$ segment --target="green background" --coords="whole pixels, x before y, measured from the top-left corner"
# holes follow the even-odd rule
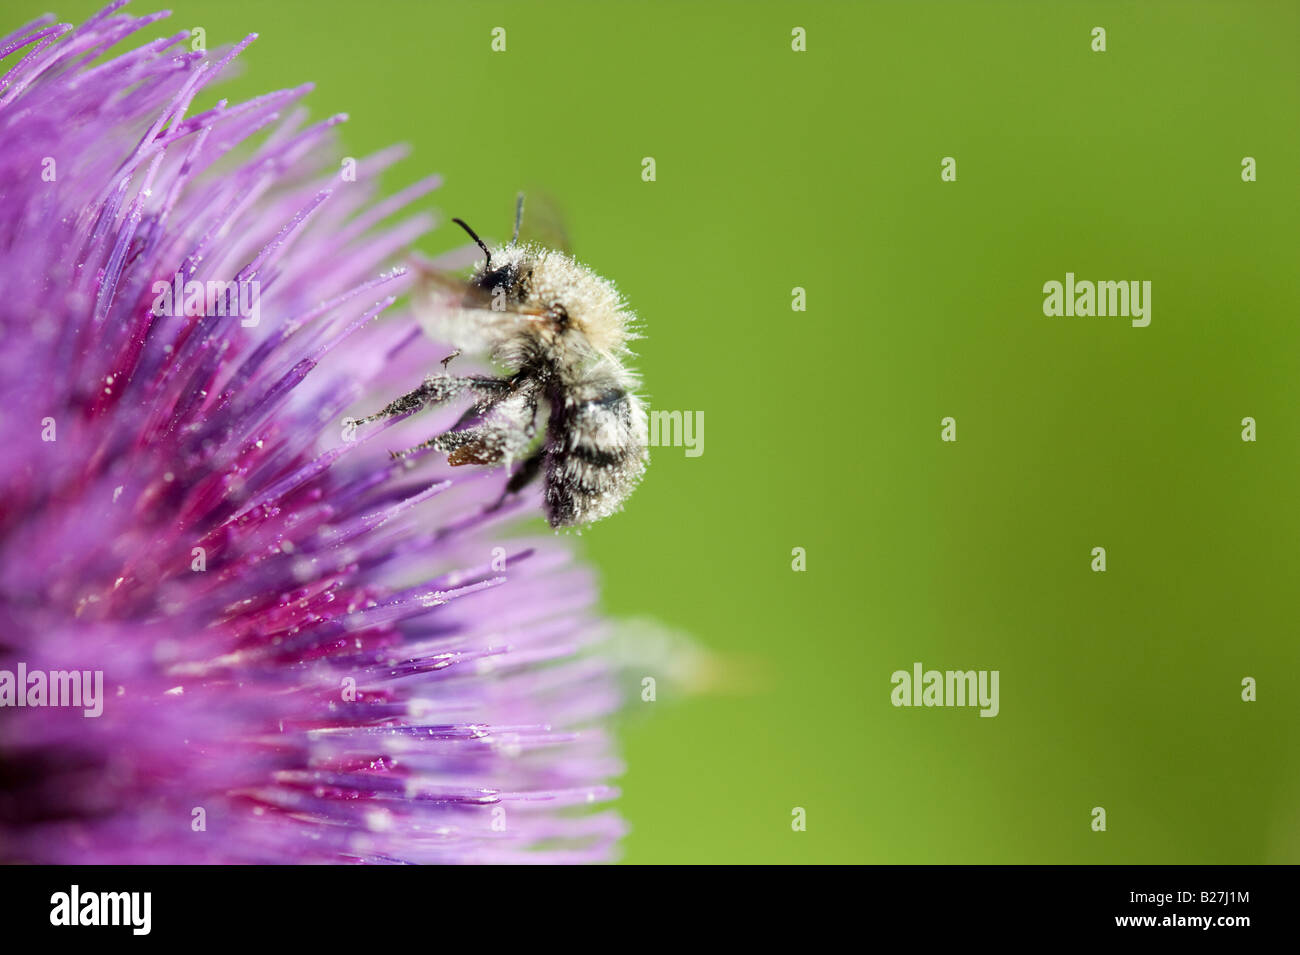
[[[705,412],[704,456],[663,447],[626,513],[585,533],[579,544],[600,568],[607,610],[688,633],[714,657],[715,686],[685,699],[669,683],[624,726],[627,862],[1030,862],[1247,863],[1300,861],[1297,649],[1293,586],[1300,568],[1297,221],[1300,204],[1300,9],[1292,2],[639,3],[173,2],[173,20],[148,35],[202,25],[211,47],[260,32],[224,95],[236,99],[313,79],[312,115],[349,112],[342,140],[356,156],[404,140],[415,153],[384,180],[388,192],[432,171],[447,177],[431,203],[499,239],[507,233],[516,188],[542,190],[563,212],[576,254],[618,283],[646,323],[639,363],[653,407]],[[890,674],[917,661],[938,669],[999,669],[1002,712],[892,707]],[[1045,318],[1041,285],[1070,271],[1080,278],[1152,281],[1152,325],[1140,330],[1117,318]],[[8,30],[47,3],[5,3]],[[79,21],[100,3],[62,0],[54,12]],[[461,235],[441,228],[425,242],[430,253],[461,244]],[[958,442],[940,443],[940,418],[957,418]],[[807,28],[807,53],[791,52],[791,27]],[[1242,677],[1258,679],[1258,702],[1241,702]],[[942,157],[957,158],[958,181],[940,182]],[[1107,548],[1108,571],[1090,572],[1092,547]],[[1241,181],[1241,157],[1257,158],[1258,182]],[[1259,441],[1241,441],[1241,418],[1258,420]],[[1106,807],[1108,831],[1090,830],[1092,806]],[[489,50],[494,26],[507,28],[507,52]],[[1092,27],[1107,29],[1107,52],[1090,50]],[[791,311],[792,287],[807,289],[808,311]],[[807,548],[807,572],[791,571],[793,547]],[[643,156],[656,158],[657,182],[641,181]],[[794,806],[807,809],[807,832],[791,831]]]

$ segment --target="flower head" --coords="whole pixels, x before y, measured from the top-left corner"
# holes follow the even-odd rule
[[[590,576],[555,539],[496,538],[500,524],[534,501],[494,509],[501,473],[452,473],[428,458],[414,470],[388,460],[389,438],[347,427],[349,409],[383,401],[446,355],[390,309],[412,280],[395,262],[432,223],[420,214],[389,222],[438,183],[428,179],[385,201],[374,201],[374,176],[401,155],[396,150],[340,167],[332,132],[340,117],[309,125],[298,105],[306,86],[193,113],[192,101],[252,39],[211,54],[189,50],[185,31],[95,64],[111,46],[162,17],[124,15],[117,2],[76,29],[41,19],[0,41],[0,285],[0,857],[43,862],[595,861],[611,857],[623,824],[603,803],[619,767],[603,725],[618,697],[604,660],[589,651],[599,634]]]

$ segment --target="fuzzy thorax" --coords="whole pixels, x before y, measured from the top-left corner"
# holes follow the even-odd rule
[[[636,336],[632,327],[634,317],[614,285],[564,253],[532,245],[514,246],[507,245],[491,250],[492,269],[513,266],[520,278],[520,288],[524,296],[521,304],[526,308],[544,311],[559,303],[567,313],[569,330],[577,332],[594,353],[620,359],[626,354],[628,342]],[[544,335],[551,329],[544,323],[538,323],[537,330]],[[475,279],[483,275],[484,269],[481,265]]]

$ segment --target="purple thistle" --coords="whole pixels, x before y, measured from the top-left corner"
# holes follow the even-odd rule
[[[129,17],[114,4],[77,29],[41,19],[0,40],[0,344],[0,861],[72,863],[389,862],[582,862],[612,859],[624,826],[613,810],[581,808],[616,796],[606,780],[622,771],[603,724],[620,703],[609,665],[593,649],[601,633],[592,580],[560,540],[497,538],[500,523],[535,506],[535,497],[494,510],[503,472],[450,468],[429,457],[414,471],[387,458],[402,424],[350,434],[344,416],[373,410],[433,369],[446,351],[425,340],[408,314],[375,321],[413,281],[393,265],[432,224],[423,214],[383,224],[438,184],[432,178],[376,204],[373,178],[401,155],[395,150],[358,162],[354,181],[340,174],[333,131],[342,116],[309,126],[297,105],[307,86],[191,115],[191,101],[251,39],[211,55],[190,51],[185,31],[92,66],[109,47],[165,16]],[[31,685],[16,686],[19,665],[29,673],[103,671],[102,716],[58,703],[51,683],[42,707]],[[180,300],[160,310],[157,282],[225,289],[188,317]],[[454,421],[455,409],[411,422],[426,437]],[[238,295],[259,288],[253,313]]]

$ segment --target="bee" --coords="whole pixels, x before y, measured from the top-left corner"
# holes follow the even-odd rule
[[[356,423],[361,424],[408,413],[468,396],[474,403],[451,429],[392,456],[399,460],[428,447],[446,455],[449,466],[519,464],[509,476],[498,507],[544,472],[546,517],[553,528],[583,527],[618,511],[640,481],[648,464],[646,417],[643,403],[634,392],[640,380],[625,366],[636,320],[614,285],[561,251],[518,242],[524,203],[522,193],[517,202],[512,242],[492,249],[462,220],[453,218],[485,255],[466,284],[422,267],[426,280],[452,289],[462,297],[441,326],[458,350],[442,362],[443,368],[466,347],[484,351],[509,373],[501,377],[431,374],[418,387]],[[539,438],[539,415],[544,415],[544,432]]]

